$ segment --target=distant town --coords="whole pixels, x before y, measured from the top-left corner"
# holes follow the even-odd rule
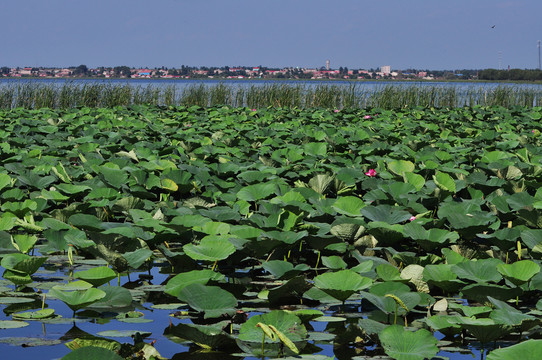
[[[327,79],[350,80],[375,80],[379,79],[402,80],[442,80],[447,81],[456,80],[521,81],[542,81],[542,71],[538,69],[508,69],[452,70],[419,70],[415,69],[395,70],[388,65],[375,69],[351,69],[342,66],[337,69],[331,68],[328,61],[325,66],[318,68],[306,68],[294,67],[276,68],[260,66],[212,67],[195,67],[182,65],[177,68],[136,68],[125,66],[89,68],[85,65],[61,68],[41,67],[0,67],[0,78],[121,78],[144,79],[300,79],[307,80],[311,79],[320,80]]]
[[[11,78],[108,78],[175,79],[200,79],[204,78],[211,79],[351,79],[355,80],[368,79],[419,79],[432,80],[441,79],[450,80],[454,79],[465,80],[476,79],[478,71],[474,70],[437,71],[408,69],[404,70],[392,70],[391,66],[385,66],[375,69],[350,69],[342,66],[337,69],[330,68],[329,63],[325,67],[317,68],[301,68],[297,67],[275,68],[261,66],[213,67],[200,67],[182,66],[178,68],[134,68],[126,66],[89,68],[85,64],[74,67],[58,68],[38,67],[0,67],[0,76]]]

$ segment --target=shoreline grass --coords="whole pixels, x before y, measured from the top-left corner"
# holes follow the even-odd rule
[[[387,84],[370,88],[362,83],[336,84],[294,84],[276,83],[245,86],[221,83],[210,85],[200,83],[187,86],[181,89],[173,85],[157,86],[153,85],[143,86],[139,85],[92,83],[78,84],[71,82],[60,84],[46,84],[30,81],[0,85],[0,109],[11,109],[20,107],[29,109],[46,108],[107,107],[144,104],[172,106],[179,105],[207,107],[221,105],[256,108],[270,107],[327,108],[371,108],[394,109],[409,107],[459,107],[480,105],[485,106],[524,106],[529,107],[542,105],[542,89],[520,86],[449,86],[422,84]]]

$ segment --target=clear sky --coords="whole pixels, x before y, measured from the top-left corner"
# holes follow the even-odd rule
[[[46,66],[57,67],[85,65],[90,67],[126,65],[132,67],[228,66],[321,67],[329,58],[332,68],[344,67],[368,69],[388,65],[395,69],[419,69],[440,70],[498,68],[538,68],[537,40],[542,40],[542,0],[336,0],[250,0],[0,0],[0,30],[3,35],[0,45],[0,66]]]

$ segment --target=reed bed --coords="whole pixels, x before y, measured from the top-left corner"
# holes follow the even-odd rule
[[[0,109],[9,109],[21,107],[30,109],[47,108],[106,107],[147,104],[171,106],[182,105],[190,106],[196,105],[201,107],[223,105],[238,107],[260,108],[267,107],[327,108],[339,109],[344,108],[371,108],[394,109],[416,106],[427,107],[458,107],[479,105],[486,106],[542,106],[542,87],[510,86],[485,87],[481,86],[461,86],[418,84],[392,84],[369,87],[359,83],[351,83],[346,85],[311,83],[300,84],[272,83],[260,85],[236,86],[219,83],[215,85],[195,84],[180,88],[174,85],[160,86],[141,86],[125,84],[95,83],[78,84],[74,82],[67,82],[62,85],[29,81],[0,85]]]

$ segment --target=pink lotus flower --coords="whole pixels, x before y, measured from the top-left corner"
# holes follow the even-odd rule
[[[334,112],[337,113],[341,110],[335,109]]]
[[[533,128],[532,133],[535,133],[535,130]]]
[[[253,108],[252,110],[253,112],[257,111],[257,109]]]
[[[416,220],[416,216],[411,216],[409,219],[409,221],[413,221]]]
[[[371,177],[375,177],[377,174],[375,170],[374,169],[370,169],[364,174],[367,176]]]
[[[365,114],[364,119],[370,119],[373,118],[369,115],[366,115]]]

